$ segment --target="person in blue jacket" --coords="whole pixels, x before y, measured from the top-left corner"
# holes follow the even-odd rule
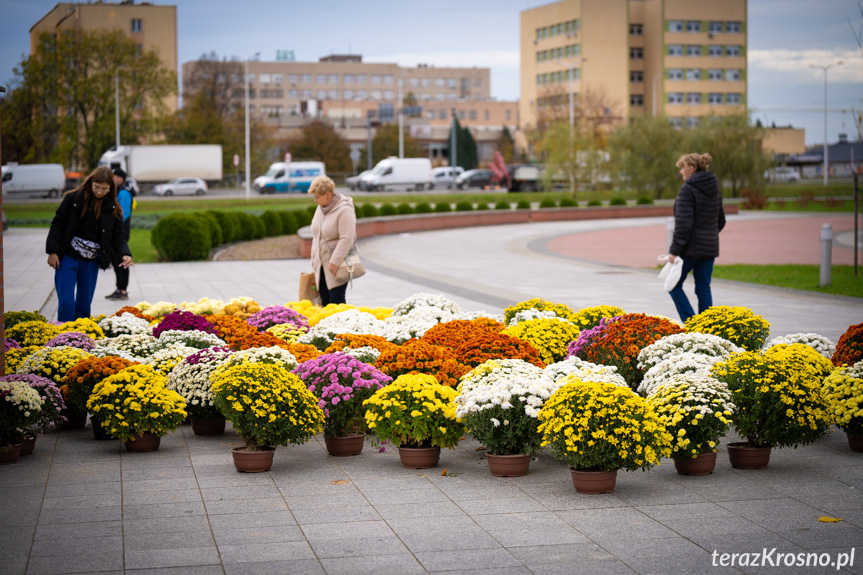
[[[58,320],[64,322],[89,317],[99,269],[107,269],[113,262],[115,255],[120,259],[122,267],[127,268],[133,265],[132,255],[125,238],[123,227],[123,213],[118,202],[113,174],[109,168],[102,166],[94,170],[79,187],[64,194],[51,224],[46,243],[47,262],[55,271],[54,281],[58,300]]]
[[[113,169],[113,175],[117,190],[117,199],[123,214],[123,231],[125,240],[128,244],[131,232],[131,217],[133,197],[133,193],[128,184],[126,172],[119,167]],[[110,294],[104,297],[107,299],[116,300],[125,300],[129,299],[127,288],[129,281],[129,268],[122,265],[122,260],[116,258],[113,262],[113,266],[116,278],[116,289]]]
[[[681,156],[676,165],[684,182],[674,203],[674,231],[668,259],[672,264],[677,257],[681,257],[683,261],[680,280],[669,293],[683,322],[696,315],[683,289],[683,284],[689,272],[693,273],[699,313],[712,306],[711,278],[715,259],[719,254],[719,234],[726,224],[722,195],[717,177],[708,168],[712,160],[710,154],[698,154],[692,153]]]

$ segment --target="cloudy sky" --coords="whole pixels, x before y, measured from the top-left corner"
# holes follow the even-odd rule
[[[406,67],[425,62],[436,66],[474,66],[491,68],[492,96],[505,101],[519,99],[519,11],[548,3],[534,0],[437,0],[433,2],[410,2],[391,0],[244,0],[176,0],[178,11],[179,59],[181,64],[214,50],[220,56],[246,58],[260,51],[262,60],[275,60],[276,50],[293,50],[298,61],[314,61],[328,53],[361,53],[365,61],[396,62]],[[792,125],[806,130],[806,144],[823,143],[824,71],[809,67],[843,60],[844,64],[828,71],[828,141],[834,142],[842,131],[857,139],[853,112],[863,112],[863,56],[854,35],[863,38],[863,18],[857,0],[748,0],[749,105],[752,117],[768,125]],[[0,83],[7,85],[13,76],[13,68],[29,51],[29,29],[57,3],[53,0],[0,0]],[[163,0],[154,0],[154,4],[170,4]]]

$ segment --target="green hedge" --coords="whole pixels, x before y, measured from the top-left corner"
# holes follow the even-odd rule
[[[549,198],[546,198],[542,199],[539,205],[540,208],[556,208],[557,204],[553,199]]]
[[[442,213],[451,212],[452,210],[450,203],[446,202],[439,202],[434,205],[434,212],[438,213]]]
[[[396,210],[399,215],[404,215],[413,214],[414,210],[410,204],[405,203],[401,203],[396,206]]]
[[[190,214],[180,213],[174,213],[161,218],[152,230],[151,241],[162,259],[169,261],[190,261],[207,259],[212,246],[210,233],[204,219]]]
[[[286,235],[292,235],[297,233],[298,229],[297,220],[293,211],[289,210],[281,210],[277,212],[281,220],[282,228],[282,233]]]
[[[560,200],[559,205],[561,207],[577,207],[578,205],[577,201],[572,198],[568,197],[565,197]]]
[[[473,211],[474,207],[471,202],[463,201],[459,201],[456,205],[455,210],[460,212],[467,211]]]
[[[510,203],[502,200],[497,202],[494,206],[495,211],[496,210],[510,210],[512,207]]]
[[[283,229],[282,220],[279,214],[274,210],[266,210],[260,217],[265,226],[265,237],[275,237],[283,234]]]

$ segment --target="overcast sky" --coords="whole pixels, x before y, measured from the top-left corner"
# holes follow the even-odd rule
[[[178,0],[179,64],[213,51],[220,56],[247,58],[260,51],[262,60],[275,60],[276,50],[293,50],[297,61],[313,61],[332,53],[360,53],[365,61],[396,62],[404,67],[425,63],[437,66],[474,66],[491,68],[492,96],[502,100],[519,99],[519,11],[548,3],[531,0],[438,0],[431,2],[384,0]],[[860,37],[863,33],[858,0],[748,0],[748,89],[751,115],[764,123],[805,128],[807,144],[823,143],[824,72],[809,65],[826,65],[842,59],[844,64],[828,72],[828,141],[835,142],[840,131],[857,140],[852,111],[863,111],[863,56],[848,21]],[[29,52],[29,29],[57,3],[52,0],[0,0],[0,84],[9,85],[15,65]],[[154,4],[171,4],[160,0]]]

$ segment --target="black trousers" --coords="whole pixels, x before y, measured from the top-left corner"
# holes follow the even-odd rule
[[[325,306],[331,303],[333,304],[346,303],[346,295],[347,283],[341,285],[331,289],[327,287],[325,274],[323,268],[321,267],[319,275],[320,276],[318,289],[322,302],[322,306]]]
[[[123,261],[119,256],[114,258],[113,266],[116,277],[116,288],[121,291],[127,291],[129,280],[129,269],[122,267],[119,264]],[[130,240],[131,225],[130,227],[131,217],[123,223],[126,243]]]

